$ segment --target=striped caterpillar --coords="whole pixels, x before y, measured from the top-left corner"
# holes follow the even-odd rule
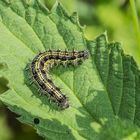
[[[40,91],[44,94],[49,96],[52,101],[57,103],[57,104],[61,109],[65,109],[69,107],[69,103],[66,96],[61,92],[60,88],[59,88],[55,85],[54,84],[51,79],[48,78],[48,74],[51,67],[59,64],[68,65],[77,65],[84,61],[83,60],[87,59],[89,55],[88,53],[89,52],[85,50],[83,51],[62,51],[58,50],[54,51],[50,50],[36,55],[31,64],[30,67],[33,79],[33,82],[36,82],[38,86]]]

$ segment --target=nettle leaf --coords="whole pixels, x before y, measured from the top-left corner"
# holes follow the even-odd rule
[[[114,137],[115,139],[126,138],[132,133],[132,137],[136,138],[140,138],[139,127],[132,125],[134,123],[140,126],[140,73],[136,64],[132,57],[124,54],[119,43],[114,43],[110,44],[107,40],[107,36],[106,33],[102,34],[93,41],[89,41],[84,37],[83,30],[78,21],[78,17],[76,13],[70,16],[59,2],[55,4],[50,12],[39,0],[1,0],[0,3],[0,79],[4,80],[9,88],[4,93],[0,95],[0,99],[14,112],[22,116],[17,118],[22,122],[33,126],[41,136],[47,139],[59,140],[68,139],[72,140],[75,139],[81,140],[88,139],[100,139],[104,136]],[[67,49],[71,50],[74,48],[76,50],[89,50],[90,54],[90,58],[81,65],[75,68],[73,67],[67,68],[61,67],[54,69],[51,74],[54,81],[62,90],[68,96],[71,106],[63,111],[57,110],[50,104],[46,96],[39,96],[35,87],[31,91],[31,87],[26,83],[27,79],[25,75],[25,68],[38,53],[50,49],[59,49],[63,50],[67,48]],[[129,129],[126,131],[120,131],[127,128],[122,120],[118,120],[115,116],[119,116],[124,119],[128,120]],[[117,129],[120,133],[115,138],[115,129]],[[112,128],[113,132],[109,129]]]

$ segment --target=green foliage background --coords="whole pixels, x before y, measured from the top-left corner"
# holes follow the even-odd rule
[[[122,43],[123,48],[125,52],[132,55],[135,59],[140,66],[140,57],[139,52],[140,54],[139,47],[140,49],[139,39],[137,38],[138,34],[137,34],[135,29],[135,25],[133,21],[133,17],[129,1],[119,1],[115,0],[113,1],[109,0],[105,1],[99,0],[98,1],[86,0],[81,1],[75,0],[61,0],[61,1],[66,8],[71,13],[74,11],[78,11],[80,17],[80,21],[82,25],[88,25],[85,29],[85,35],[87,38],[92,40],[97,36],[106,30],[107,30],[109,37],[110,41],[116,40]],[[22,125],[18,123],[15,119],[10,120],[10,122],[12,121],[16,124],[15,128],[12,123],[11,125],[7,124],[7,119],[9,122],[9,117],[6,116],[10,116],[10,118],[14,118],[14,116],[3,107],[2,103],[1,105],[1,110],[0,125],[3,131],[0,135],[0,139],[5,140],[12,140],[10,139],[17,140],[15,139],[21,140],[26,138],[27,139],[41,139],[35,133],[33,129],[25,125]],[[134,138],[135,139],[137,137],[136,130],[139,132],[139,129],[134,127],[135,128],[128,127],[128,122],[124,122],[120,124],[123,125],[120,127],[119,123],[119,119],[117,123],[115,120],[113,124],[112,121],[107,123],[102,129],[103,135],[99,136],[99,139],[103,139],[105,137],[110,137],[110,139],[112,139],[115,132],[116,132],[116,128],[119,131],[118,127],[123,128],[123,127],[128,129],[127,134],[130,130],[131,134],[127,135],[128,139]],[[2,81],[5,79],[1,79],[0,90],[2,94],[7,88],[4,83],[8,82],[6,81]],[[44,0],[43,2],[51,9],[52,5],[56,2],[53,0]],[[139,1],[137,1],[137,9],[139,15],[140,13]],[[118,132],[119,135],[118,138],[123,137],[124,132]],[[108,136],[108,134],[112,134],[112,136]],[[114,133],[109,131],[111,131],[114,130]],[[18,128],[19,130],[17,134],[17,132]],[[0,67],[2,67],[1,64]]]

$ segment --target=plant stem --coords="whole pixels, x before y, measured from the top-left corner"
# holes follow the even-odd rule
[[[136,35],[137,42],[139,51],[140,51],[140,28],[139,23],[138,16],[136,8],[135,0],[129,0],[132,13],[133,22]]]

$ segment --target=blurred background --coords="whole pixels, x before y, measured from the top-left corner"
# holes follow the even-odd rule
[[[134,57],[140,67],[140,31],[139,27],[140,15],[140,0],[135,0],[137,1],[131,0],[59,0],[64,6],[68,11],[70,15],[71,13],[77,11],[80,19],[80,23],[82,26],[86,25],[85,31],[85,35],[87,39],[92,40],[102,33],[106,31],[107,31],[108,35],[109,41],[116,41],[121,42],[122,46],[123,50],[124,48],[125,53],[132,55]],[[38,140],[42,140],[31,127],[24,125],[20,123],[15,119],[16,115],[8,110],[0,101],[0,140],[24,140],[22,139],[31,140],[29,139]],[[4,79],[0,78],[0,94],[1,94],[8,89],[7,88]],[[51,8],[55,2],[55,0],[42,0],[43,4],[44,3],[50,10]]]

